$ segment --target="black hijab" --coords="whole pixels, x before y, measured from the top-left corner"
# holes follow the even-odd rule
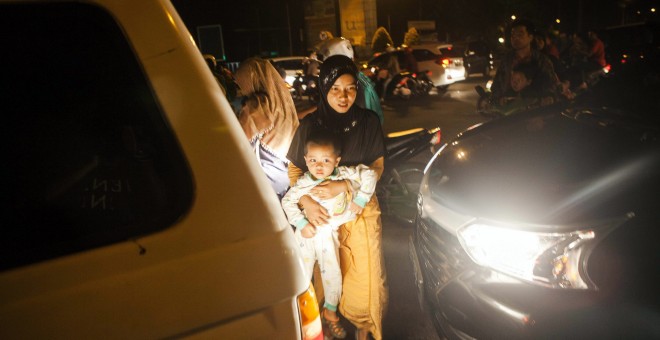
[[[296,132],[287,156],[290,161],[303,171],[307,170],[304,159],[304,144],[309,134],[318,129],[327,130],[338,136],[342,143],[342,157],[340,165],[347,166],[354,166],[360,164],[368,165],[380,157],[384,155],[384,140],[382,130],[378,116],[372,111],[359,107],[354,103],[346,113],[339,113],[332,108],[327,101],[327,95],[331,88],[339,77],[345,74],[353,75],[357,86],[358,74],[358,69],[350,58],[343,55],[335,55],[326,59],[320,67],[319,82],[321,97],[316,111],[304,118]]]
[[[338,133],[350,128],[356,124],[357,114],[358,109],[355,103],[349,108],[348,112],[341,114],[337,112],[331,107],[327,101],[327,95],[337,79],[345,74],[349,74],[353,76],[357,85],[357,68],[350,58],[342,55],[336,55],[328,58],[324,61],[320,68],[319,78],[321,95],[321,99],[318,104],[317,109],[317,119],[320,120],[320,124],[331,130]]]

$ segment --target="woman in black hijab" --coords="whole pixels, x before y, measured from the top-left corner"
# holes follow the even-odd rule
[[[292,186],[307,169],[304,158],[304,145],[308,134],[318,129],[330,131],[339,137],[342,142],[341,166],[367,165],[381,176],[383,171],[385,147],[383,134],[378,116],[372,111],[354,105],[358,89],[358,69],[349,57],[337,54],[326,59],[320,67],[320,81],[321,99],[316,111],[302,119],[294,137],[287,155],[289,161],[289,176]],[[343,276],[343,292],[339,306],[340,313],[358,328],[358,339],[366,339],[369,332],[378,340],[382,338],[382,323],[387,303],[386,277],[381,244],[382,235],[381,230],[380,209],[375,194],[358,218],[341,226],[339,230],[340,258]],[[299,200],[309,222],[316,226],[325,224],[329,213],[311,197],[305,196]],[[316,197],[322,199],[331,198],[342,192],[349,192],[350,188],[345,181],[327,181],[317,186],[311,193]]]

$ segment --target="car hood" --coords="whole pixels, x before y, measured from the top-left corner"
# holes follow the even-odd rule
[[[644,125],[627,118],[624,114],[603,109],[570,109],[554,107],[502,118],[467,131],[448,144],[427,172],[431,199],[454,210],[470,216],[501,220],[540,223],[574,223],[589,220],[619,216],[629,212],[640,213],[657,209],[658,205],[653,198],[659,187],[660,153],[657,128]]]

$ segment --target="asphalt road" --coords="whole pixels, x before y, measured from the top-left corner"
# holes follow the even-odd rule
[[[393,219],[383,218],[383,240],[385,259],[389,285],[390,301],[387,315],[384,321],[384,339],[419,340],[429,340],[442,339],[436,333],[428,313],[421,310],[416,291],[413,272],[408,253],[408,240],[413,230],[411,226],[404,225]],[[441,128],[443,141],[447,142],[469,126],[485,121],[484,117],[475,112],[477,98],[474,85],[483,85],[485,80],[481,77],[475,77],[462,82],[451,85],[446,93],[442,94],[433,93],[423,100],[412,100],[408,102],[385,102],[385,122],[383,126],[386,133],[420,127],[429,128],[437,126]],[[425,162],[432,156],[430,152],[419,156],[414,160]]]

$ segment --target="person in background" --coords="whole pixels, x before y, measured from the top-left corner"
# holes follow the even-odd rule
[[[301,120],[287,155],[290,161],[289,174],[291,185],[295,184],[303,173],[308,170],[304,157],[304,142],[314,131],[325,130],[337,136],[343,143],[340,165],[347,166],[368,165],[379,177],[383,174],[385,149],[383,131],[378,117],[373,111],[367,110],[355,104],[358,91],[358,69],[351,59],[344,55],[334,55],[323,60],[320,71],[320,81],[321,99],[316,110]],[[340,263],[343,275],[343,291],[339,305],[339,310],[343,316],[357,327],[357,339],[365,340],[370,332],[376,340],[382,339],[382,322],[387,306],[388,297],[384,262],[382,248],[382,226],[380,216],[380,209],[376,195],[373,195],[356,220],[345,223],[338,231],[340,246]],[[299,203],[304,210],[306,218],[314,225],[325,224],[330,216],[325,208],[307,194],[300,198]],[[325,181],[314,188],[314,195],[321,199],[327,199],[349,190],[346,181]]]
[[[394,47],[388,46],[386,52],[388,55],[387,62],[383,69],[380,70],[377,77],[379,86],[380,100],[382,103],[388,95],[386,92],[389,85],[393,78],[401,72],[401,67],[397,56]]]
[[[217,68],[217,63],[216,59],[213,55],[209,54],[203,54],[203,57],[206,63],[223,93],[226,97],[227,96],[227,92],[226,88],[224,84],[221,80],[221,75],[218,73]]]
[[[540,97],[531,86],[536,72],[534,65],[527,63],[518,63],[513,69],[511,75],[511,82],[512,96],[503,98],[505,101],[498,107],[498,111],[503,115],[509,115],[518,111],[538,106]]]
[[[540,32],[543,37],[544,41],[543,48],[541,51],[545,53],[547,55],[553,56],[555,58],[560,59],[560,53],[558,48],[553,40],[552,36],[547,32]]]
[[[584,34],[574,32],[571,36],[570,45],[567,49],[566,53],[563,57],[564,63],[567,67],[564,78],[569,82],[571,91],[578,92],[585,90],[587,88],[586,79],[586,66],[590,63],[587,61],[589,52],[588,37]]]
[[[312,51],[309,57],[304,59],[303,63],[306,67],[305,74],[307,76],[318,76],[320,64],[316,51]]]
[[[289,180],[287,174],[288,162],[286,155],[295,132],[299,124],[293,100],[283,80],[270,62],[260,58],[249,58],[241,63],[235,74],[235,79],[245,98],[244,103],[239,112],[238,119],[248,140],[253,147],[259,162],[280,200],[289,188]]]
[[[552,63],[548,57],[537,50],[532,48],[532,42],[534,38],[534,27],[532,23],[525,19],[517,19],[511,24],[510,35],[511,50],[505,54],[498,68],[491,88],[492,92],[491,100],[491,104],[496,105],[500,105],[504,104],[505,98],[511,96],[511,76],[513,68],[520,63],[529,63],[537,69],[533,81],[532,85],[539,96],[540,101],[542,105],[550,104],[554,102],[557,95],[559,80],[554,71]]]
[[[404,62],[403,69],[409,72],[413,73],[417,73],[419,72],[418,63],[415,57],[412,52],[414,52],[412,48],[408,46],[404,46]]]
[[[572,99],[576,96],[571,90],[570,85],[570,81],[567,68],[563,62],[559,57],[559,51],[554,45],[549,35],[545,32],[538,32],[533,36],[535,36],[534,40],[536,47],[541,53],[545,54],[552,63],[553,68],[559,82],[558,87],[558,93],[566,99]]]
[[[590,44],[588,55],[587,57],[589,62],[591,63],[589,71],[593,71],[597,70],[606,66],[607,64],[605,56],[605,48],[604,44],[600,39],[595,31],[591,30],[588,32],[588,36]]]
[[[204,54],[203,56],[213,75],[227,99],[234,112],[237,113],[240,108],[240,95],[237,90],[239,90],[232,73],[226,66],[225,61],[218,61],[212,54]]]
[[[295,236],[300,248],[309,282],[312,279],[314,264],[319,264],[325,298],[322,315],[322,322],[334,338],[344,338],[346,333],[336,312],[342,289],[342,280],[338,254],[339,243],[337,231],[342,224],[356,219],[374,193],[378,177],[374,171],[363,165],[352,167],[338,166],[341,156],[341,144],[335,135],[329,132],[320,131],[309,136],[305,144],[304,157],[308,170],[285,195],[282,200],[282,205],[290,224],[296,227]],[[327,225],[311,224],[297,205],[301,196],[309,194],[331,213]],[[314,198],[314,187],[327,180],[346,180],[350,185],[350,191],[325,200]]]

